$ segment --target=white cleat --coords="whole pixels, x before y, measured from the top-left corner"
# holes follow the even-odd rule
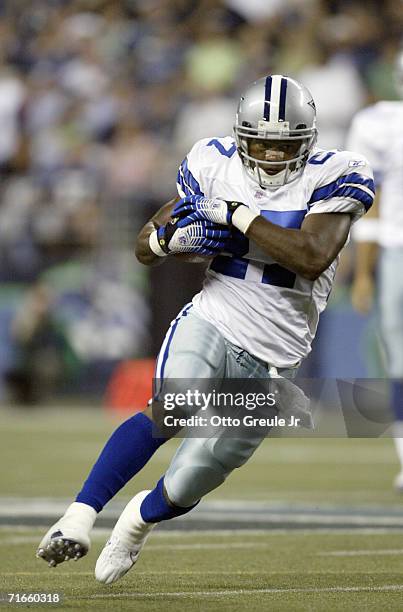
[[[395,477],[394,482],[394,487],[397,493],[403,493],[403,471],[402,471]]]
[[[41,541],[36,552],[36,556],[46,561],[50,567],[55,567],[65,561],[76,560],[86,555],[90,547],[90,539],[89,534],[96,517],[96,511],[85,504],[74,502],[69,507],[61,519],[50,528]]]
[[[140,512],[141,503],[151,491],[141,491],[126,505],[97,561],[95,569],[95,576],[98,581],[105,584],[110,584],[116,581],[126,574],[136,562],[150,532],[157,523],[146,523],[142,518]]]

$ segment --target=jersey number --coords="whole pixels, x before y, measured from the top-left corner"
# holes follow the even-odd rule
[[[256,256],[254,243],[250,244],[249,239],[237,229],[233,227],[231,246],[228,250],[237,258],[243,258],[243,265],[239,266],[239,262],[233,260],[226,263],[229,274],[238,277],[244,278],[246,274],[246,270],[249,263],[249,259],[253,260]],[[293,288],[296,278],[296,274],[280,265],[276,263],[268,263],[264,265],[261,283],[268,284],[280,287]],[[240,277],[239,272],[240,267],[244,270]],[[261,212],[264,217],[267,211],[263,210]],[[217,270],[225,273],[224,270]]]
[[[309,164],[317,165],[321,165],[323,164],[335,154],[334,152],[330,152],[324,153],[319,152],[312,156],[308,161]]]
[[[209,146],[214,146],[220,153],[220,154],[230,158],[233,156],[236,150],[236,145],[234,142],[232,145],[229,149],[225,149],[225,148],[217,139],[213,139],[206,145]]]

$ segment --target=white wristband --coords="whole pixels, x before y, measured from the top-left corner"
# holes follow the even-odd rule
[[[152,252],[159,257],[164,257],[168,255],[166,254],[160,246],[158,240],[157,230],[155,230],[150,234],[149,239],[149,246]]]
[[[250,210],[247,206],[241,204],[235,211],[232,216],[232,224],[244,234],[245,234],[254,219],[260,216],[259,213],[254,212]]]

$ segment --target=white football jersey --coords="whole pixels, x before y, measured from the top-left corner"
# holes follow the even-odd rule
[[[403,247],[403,106],[403,102],[397,101],[384,101],[375,104],[359,112],[353,120],[347,143],[348,148],[359,152],[366,156],[373,169],[376,184],[381,186],[379,214],[380,225],[378,241],[384,247]]]
[[[193,299],[195,312],[215,325],[226,339],[266,362],[279,368],[295,366],[308,354],[316,331],[320,313],[324,310],[334,279],[338,257],[316,281],[309,281],[278,264],[237,230],[233,230],[230,252],[219,255],[210,264],[202,290]],[[196,143],[179,168],[177,188],[180,196],[203,194],[207,197],[220,197],[227,200],[240,201],[272,222],[286,228],[300,228],[306,215],[333,212],[349,212],[356,221],[371,205],[374,195],[372,173],[365,159],[360,155],[344,151],[326,151],[315,148],[300,179],[275,190],[264,190],[251,180],[245,172],[233,139],[227,137],[202,140]]]

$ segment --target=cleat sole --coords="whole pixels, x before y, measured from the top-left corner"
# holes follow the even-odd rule
[[[38,549],[36,556],[45,560],[50,567],[54,567],[66,561],[72,560],[76,561],[87,554],[88,550],[86,547],[79,543],[72,540],[58,537],[57,540],[53,540],[44,548]]]

